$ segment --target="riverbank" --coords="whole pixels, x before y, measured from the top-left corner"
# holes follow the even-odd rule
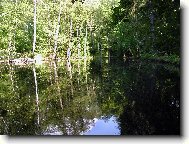
[[[179,56],[175,55],[165,55],[161,56],[154,54],[155,55],[151,54],[141,54],[141,55],[140,59],[145,60],[147,60],[155,62],[167,63],[177,65],[179,66],[181,62],[181,58]]]

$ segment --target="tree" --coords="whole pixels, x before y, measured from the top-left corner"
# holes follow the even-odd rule
[[[34,0],[34,17],[33,21],[34,25],[34,29],[33,42],[33,55],[34,57],[34,53],[36,45],[36,18],[37,4],[37,0]]]

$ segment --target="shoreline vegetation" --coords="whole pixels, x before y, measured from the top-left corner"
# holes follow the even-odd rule
[[[167,56],[162,56],[147,54],[143,55],[142,55],[140,59],[144,60],[148,60],[154,62],[166,63],[171,64],[175,64],[176,66],[180,66],[180,64],[181,60],[179,56],[175,55]]]
[[[129,58],[123,57],[123,61],[131,60],[135,61],[136,60],[146,61],[158,63],[167,64],[172,64],[176,66],[180,66],[180,61],[181,61],[179,57],[177,56],[161,56],[149,54],[144,54],[146,55],[141,55],[141,57],[139,58],[131,58],[133,57]],[[19,58],[7,60],[0,60],[0,64],[3,63],[16,64],[22,65],[31,64],[35,64],[36,62],[36,60],[29,57],[25,57],[23,58]],[[81,58],[69,58],[71,59],[66,58],[62,58],[52,59],[51,57],[47,57],[40,60],[41,61],[40,64],[42,64],[44,62],[56,61],[58,62],[68,60],[72,61],[75,60],[83,60],[87,59],[88,60],[93,59],[93,57],[83,58],[85,57]],[[100,59],[106,58],[109,59],[108,57],[104,57]],[[114,59],[117,57],[110,57]]]
[[[10,62],[18,59],[22,60],[27,59],[32,62],[34,62],[34,57],[39,54],[46,59],[50,60],[83,58],[98,57],[115,57],[118,59],[128,58],[137,59],[141,59],[166,63],[170,63],[178,65],[180,62],[180,5],[179,1],[171,0],[166,1],[148,0],[98,0],[94,1],[88,0],[59,0],[55,1],[49,0],[34,1],[29,2],[26,0],[19,0],[13,1],[5,0],[0,3],[1,12],[0,17],[1,20],[0,25],[0,63],[8,60]]]

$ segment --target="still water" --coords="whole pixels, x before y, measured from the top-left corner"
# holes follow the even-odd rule
[[[145,61],[131,61],[123,62],[109,61],[105,59],[102,61],[98,60],[78,60],[57,62],[53,61],[39,65],[10,65],[0,64],[0,134],[11,135],[180,135],[180,71],[179,67],[173,65],[153,63]]]

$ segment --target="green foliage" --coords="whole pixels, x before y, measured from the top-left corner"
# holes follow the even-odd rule
[[[122,58],[124,54],[128,55],[128,51],[134,57],[138,57],[142,54],[146,53],[159,54],[163,55],[166,54],[170,55],[174,54],[179,56],[180,50],[180,8],[179,1],[173,1],[169,0],[165,2],[164,0],[159,1],[153,0],[121,0],[118,7],[113,8],[112,23],[108,26],[112,28],[108,35],[109,41],[109,46],[111,53],[112,51],[112,56],[117,56]]]
[[[58,56],[62,57],[66,57],[66,55],[68,48],[71,50],[71,55],[74,57],[86,56],[90,56],[89,49],[93,48],[88,44],[93,42],[93,47],[97,46],[100,41],[104,41],[102,36],[101,38],[103,28],[109,20],[111,12],[111,7],[116,4],[114,0],[109,1],[105,0],[100,0],[95,2],[89,1],[76,1],[66,0],[62,1],[60,0],[54,1],[44,0],[37,2],[37,29],[36,52],[41,53],[47,56],[53,53],[56,41],[57,41],[57,52]],[[0,45],[1,49],[6,49],[8,52],[10,48],[15,52],[24,54],[32,51],[33,33],[33,3],[25,0],[20,1],[5,1],[1,2],[2,9],[1,22],[1,28],[0,33],[1,37]],[[58,23],[58,18],[60,12],[60,23]],[[8,44],[11,43],[11,46]]]
[[[63,0],[65,1],[58,0],[56,1],[45,0],[37,2],[37,38],[35,53],[41,53],[45,56],[49,56],[55,53],[59,57],[67,57],[69,52],[73,58],[77,58],[95,56],[99,56],[103,57],[108,56],[115,56],[121,58],[124,56],[137,58],[146,53],[161,55],[180,55],[180,8],[179,1],[167,0],[169,1],[145,0],[103,0],[91,1],[87,0],[83,1],[77,0]],[[1,2],[1,10],[0,23],[1,27],[0,32],[0,50],[6,55],[10,55],[12,53],[11,57],[15,57],[19,53],[26,55],[31,55],[33,39],[33,3],[25,0],[19,1],[8,1],[6,0]]]

